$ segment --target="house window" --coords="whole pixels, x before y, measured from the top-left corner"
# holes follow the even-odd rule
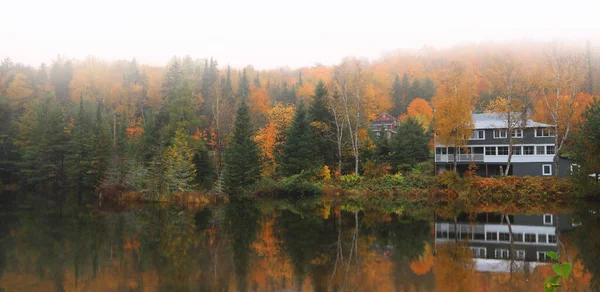
[[[543,217],[543,221],[544,225],[553,225],[553,215],[551,214],[544,214]]]
[[[548,235],[548,243],[557,243],[557,239],[556,235]]]
[[[523,146],[523,155],[534,155],[535,153],[535,151],[534,146]]]
[[[485,147],[485,155],[496,155],[496,147]]]
[[[543,170],[543,174],[544,176],[548,176],[552,175],[552,165],[550,164],[543,164],[542,166]]]
[[[485,140],[485,131],[483,130],[475,130],[472,135],[470,139],[471,140]]]
[[[498,240],[498,236],[496,232],[487,232],[486,235],[486,240],[491,240],[496,241]]]
[[[376,128],[377,131],[381,131],[382,130],[382,126],[381,125],[377,125]]]
[[[520,155],[522,154],[521,147],[522,146],[513,146],[512,149],[512,154],[515,155]]]
[[[535,243],[536,241],[536,236],[537,238],[536,234],[527,233],[526,235],[525,233],[525,242],[531,243]]]
[[[485,234],[483,233],[474,233],[473,235],[473,239],[476,240],[485,240]]]
[[[525,258],[525,251],[523,250],[516,250],[516,259],[519,260],[524,260]]]
[[[498,147],[498,155],[508,155],[508,147],[506,146],[502,146]]]
[[[550,128],[536,128],[535,133],[535,137],[554,137],[554,130]]]
[[[495,139],[506,138],[507,138],[507,130],[505,129],[496,129],[495,131],[494,129],[493,135]]]
[[[446,155],[447,153],[447,148],[441,147],[436,147],[436,154]]]
[[[505,259],[509,258],[509,250],[507,249],[495,249],[495,258],[500,259]]]
[[[502,241],[510,241],[510,234],[508,233],[499,232],[499,240]]]
[[[546,154],[549,155],[554,155],[555,153],[555,146],[553,145],[548,145],[550,146],[546,146]]]
[[[551,261],[551,258],[547,257],[547,256],[546,252],[537,252],[537,260],[542,262],[546,262]]]
[[[516,129],[514,130],[513,130],[511,135],[513,139],[514,138],[522,138],[523,136],[523,130],[521,129]]]
[[[473,253],[475,258],[486,258],[486,248],[482,247],[470,247],[470,249]]]
[[[436,234],[436,238],[448,238],[448,232],[446,231],[437,231]]]
[[[545,146],[536,146],[537,155],[545,155]]]

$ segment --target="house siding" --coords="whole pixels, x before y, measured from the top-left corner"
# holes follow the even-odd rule
[[[535,137],[535,128],[528,128],[524,129],[523,138],[516,138],[513,140],[514,144],[554,144],[554,137]],[[509,144],[509,138],[503,138],[497,139],[493,138],[494,129],[485,129],[485,140],[468,140],[466,144],[470,146],[481,145],[488,145]]]

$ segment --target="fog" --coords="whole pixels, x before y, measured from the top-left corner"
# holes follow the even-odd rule
[[[3,1],[0,22],[0,58],[9,57],[18,62],[34,65],[52,60],[58,53],[73,58],[82,58],[91,55],[110,60],[136,58],[143,63],[162,65],[174,55],[190,55],[201,58],[212,57],[237,67],[253,64],[256,68],[263,69],[285,66],[296,67],[320,63],[328,65],[335,63],[345,56],[351,55],[373,59],[385,52],[402,48],[415,50],[427,46],[440,48],[468,42],[509,41],[552,41],[597,42],[600,35],[600,23],[597,19],[598,4],[591,1],[497,1],[490,3],[479,1],[318,1],[314,0],[285,2],[272,0],[242,1],[197,1],[193,4],[182,1],[81,1],[60,0],[56,1]]]

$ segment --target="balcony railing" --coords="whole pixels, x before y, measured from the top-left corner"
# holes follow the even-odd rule
[[[483,162],[484,160],[484,154],[457,154],[456,156],[457,162]],[[454,154],[436,154],[435,157],[435,162],[453,162],[454,158]]]

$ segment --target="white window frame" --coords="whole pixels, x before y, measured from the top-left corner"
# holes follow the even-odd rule
[[[500,249],[496,248],[495,251],[495,258],[498,259],[506,259],[510,258],[510,251],[507,249]],[[506,257],[503,255],[506,254]],[[501,254],[500,255],[500,256],[497,255]]]
[[[535,155],[536,151],[536,146],[532,145],[523,145],[522,148],[522,155],[527,156],[531,155]],[[526,154],[525,151],[525,147],[533,147],[533,152],[530,154]]]
[[[555,155],[556,151],[556,149],[555,145],[546,145],[545,149],[546,153],[546,155]],[[553,153],[549,154],[548,147],[554,147]]]
[[[511,132],[511,137],[514,138],[523,138],[523,129],[513,129],[512,134]],[[518,135],[515,134],[519,133],[518,134]]]
[[[554,130],[555,129],[547,128],[536,128],[534,132],[535,133],[535,137],[555,137]],[[551,129],[548,134],[549,135],[545,135],[548,129]],[[538,130],[540,130],[542,131],[541,135],[538,135]]]
[[[496,156],[497,154],[497,147],[493,146],[485,146],[484,149],[484,155],[492,156]],[[493,149],[493,153],[495,154],[489,154],[487,153],[487,149]]]
[[[499,146],[498,145],[497,150],[496,152],[498,156],[506,156],[508,155],[508,151],[510,151],[510,147],[508,146]],[[507,149],[507,153],[505,154],[500,154],[499,152],[501,151],[499,151],[501,147],[506,147]]]
[[[508,137],[507,129],[494,129],[493,134],[493,138],[496,139],[504,139]],[[504,133],[504,135],[499,135],[502,133]]]
[[[543,224],[546,225],[553,225],[553,215],[551,214],[543,214]],[[549,216],[550,218],[550,223],[546,223],[546,217]]]
[[[526,253],[525,250],[516,250],[516,255],[515,253],[516,257],[514,257],[518,260],[525,260]]]
[[[553,174],[552,164],[542,164],[542,175],[545,176],[552,176]],[[548,166],[550,168],[550,172],[548,173],[546,173],[545,168]]]
[[[485,130],[474,130],[471,137],[470,136],[469,140],[485,140]],[[481,133],[483,134],[482,137],[479,137],[480,132]],[[477,134],[477,138],[474,138],[475,134],[476,132]]]
[[[548,241],[548,235],[546,234],[537,234],[537,243],[547,243]],[[544,236],[544,241],[540,240],[540,236]]]

